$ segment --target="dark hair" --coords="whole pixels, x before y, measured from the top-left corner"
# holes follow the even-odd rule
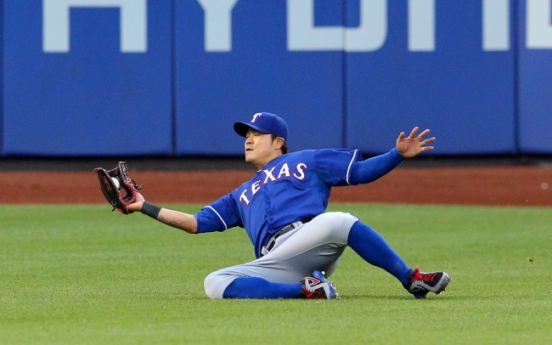
[[[289,148],[287,146],[285,142],[284,141],[283,147],[282,145],[281,150],[283,154],[287,154],[289,152]],[[278,136],[274,134],[271,134],[272,140],[273,142]]]

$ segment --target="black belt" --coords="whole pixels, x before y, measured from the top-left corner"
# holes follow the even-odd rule
[[[269,253],[273,248],[276,242],[276,239],[292,230],[293,230],[302,225],[311,221],[314,217],[309,217],[296,222],[294,222],[284,227],[270,238],[266,245],[262,247],[262,252],[261,250],[262,255],[265,255]]]

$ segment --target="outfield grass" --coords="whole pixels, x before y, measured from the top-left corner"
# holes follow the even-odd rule
[[[293,300],[262,301],[256,300],[208,301],[203,290],[203,278],[213,270],[253,259],[253,251],[243,231],[236,229],[221,233],[192,236],[155,222],[144,215],[122,216],[103,205],[84,206],[28,206],[0,205],[0,344],[343,344],[552,344],[552,209],[546,208],[478,207],[339,204],[330,209],[351,212],[378,230],[409,264],[425,270],[446,270],[453,278],[448,290],[440,296],[430,295],[426,300],[415,300],[388,274],[366,264],[348,248],[337,272],[331,277],[343,298],[338,301]],[[199,205],[169,205],[185,211],[195,212]]]

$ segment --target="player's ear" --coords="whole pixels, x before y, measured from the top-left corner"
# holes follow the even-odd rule
[[[281,137],[277,137],[273,140],[276,142],[276,149],[281,149],[283,145],[284,147],[285,140]]]

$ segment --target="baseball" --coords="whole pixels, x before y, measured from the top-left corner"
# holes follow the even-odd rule
[[[118,179],[112,177],[111,179],[115,186],[116,186],[117,190],[120,188],[120,184],[118,180]]]

